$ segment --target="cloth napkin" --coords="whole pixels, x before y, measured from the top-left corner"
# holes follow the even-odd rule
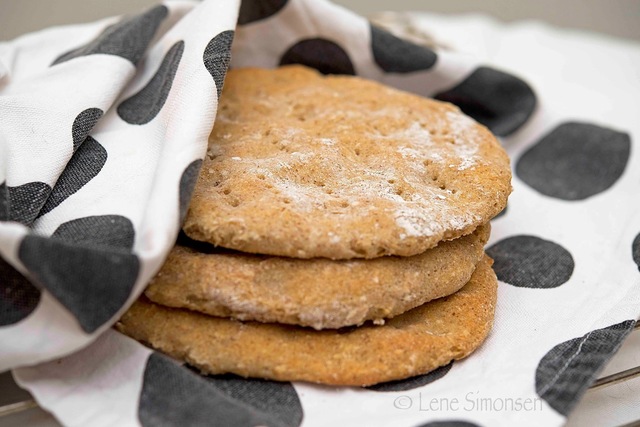
[[[323,0],[209,0],[166,2],[134,16],[44,30],[0,45],[0,370],[13,369],[14,378],[63,424],[71,426],[254,425],[287,426],[362,425],[417,426],[560,425],[632,328],[640,312],[640,216],[635,195],[640,175],[640,158],[632,144],[639,134],[638,68],[640,51],[637,45],[550,30],[533,25],[510,28],[494,25],[475,27],[434,19],[434,33],[469,49],[466,53],[430,49],[398,38],[345,9]],[[422,376],[363,389],[245,379],[230,375],[204,376],[110,329],[158,270],[176,238],[206,148],[226,70],[230,67],[271,67],[293,63],[307,64],[325,73],[354,74],[419,94],[452,102],[497,134],[514,161],[514,191],[506,211],[493,221],[493,235],[488,250],[500,281],[495,327],[486,342],[473,356]]]

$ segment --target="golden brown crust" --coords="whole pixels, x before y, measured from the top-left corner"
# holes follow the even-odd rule
[[[478,228],[474,233],[452,241],[444,242],[422,254],[409,257],[388,256],[367,260],[334,261],[320,258],[308,260],[236,253],[202,253],[190,248],[178,246],[173,249],[164,265],[144,293],[153,302],[170,307],[185,308],[221,317],[233,317],[238,319],[309,326],[319,329],[341,327],[360,324],[367,320],[380,320],[393,317],[428,301],[454,293],[467,283],[477,264],[483,256],[483,248],[489,238],[490,228],[488,224]]]
[[[480,345],[488,334],[493,322],[497,290],[497,280],[491,268],[491,259],[485,256],[467,285],[453,295],[430,302],[392,319],[383,326],[366,325],[348,330],[332,330],[316,331],[309,328],[233,320],[209,316],[185,310],[166,308],[144,300],[137,301],[122,318],[117,326],[120,331],[161,351],[191,364],[208,373],[220,373],[231,372],[242,376],[266,378],[285,381],[305,381],[336,385],[351,385],[360,386],[404,378],[428,372],[453,360],[465,357]]]
[[[303,258],[324,257],[334,259],[373,258],[385,255],[410,256],[420,254],[443,240],[450,240],[470,233],[502,210],[511,191],[509,159],[496,139],[488,130],[463,114],[453,105],[423,98],[356,77],[325,76],[299,65],[274,70],[252,69],[233,69],[227,76],[207,154],[194,193],[184,229],[190,237],[240,251]]]

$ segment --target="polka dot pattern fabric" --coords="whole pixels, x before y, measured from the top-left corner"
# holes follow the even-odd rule
[[[171,0],[132,16],[46,30],[0,45],[0,204],[0,312],[0,370],[13,369],[15,379],[64,425],[198,426],[211,424],[288,426],[313,425],[474,426],[503,425],[562,425],[581,396],[633,327],[640,312],[640,217],[635,195],[640,173],[640,157],[633,148],[640,132],[636,114],[640,109],[633,65],[640,62],[640,47],[609,40],[576,37],[532,25],[503,27],[490,21],[422,15],[416,22],[454,50],[435,50],[411,43],[326,0]],[[451,102],[498,135],[513,161],[514,191],[507,208],[493,220],[493,236],[487,248],[500,282],[495,326],[489,338],[473,356],[424,375],[360,389],[202,375],[110,329],[159,268],[178,235],[202,161],[228,67],[275,67],[286,64],[305,64],[327,74],[359,75],[417,94]],[[563,73],[547,65],[563,57]]]
[[[16,341],[0,358],[0,368],[5,369],[59,357],[89,344],[115,321],[144,288],[176,239],[215,117],[218,95],[226,72],[239,6],[238,2],[202,3],[166,2],[135,15],[25,36],[2,46],[13,62],[2,63],[9,72],[0,89],[0,133],[2,151],[0,171],[0,254],[12,278],[9,305],[0,336],[4,341]],[[49,345],[19,337],[50,335]],[[216,15],[215,23],[208,22],[211,15]]]

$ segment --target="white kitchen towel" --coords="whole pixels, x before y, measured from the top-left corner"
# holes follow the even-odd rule
[[[368,425],[463,425],[560,424],[631,329],[640,311],[639,265],[640,261],[640,217],[634,195],[640,176],[640,159],[632,145],[637,136],[639,46],[614,41],[562,33],[534,26],[466,25],[435,18],[425,24],[436,36],[455,43],[458,51],[436,51],[399,39],[349,11],[320,0],[207,0],[203,2],[169,1],[136,16],[45,30],[0,45],[0,219],[1,291],[0,309],[1,369],[13,369],[17,381],[65,425]],[[231,67],[303,63],[326,73],[356,74],[426,96],[452,102],[500,136],[514,163],[514,190],[506,212],[494,220],[493,235],[488,250],[501,283],[495,326],[486,343],[471,357],[423,376],[364,389],[327,387],[198,374],[108,328],[139,294],[163,261],[179,230],[210,131],[231,52]]]

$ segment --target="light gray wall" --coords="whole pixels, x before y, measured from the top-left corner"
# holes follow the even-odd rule
[[[334,0],[364,15],[374,12],[386,10],[424,10],[445,13],[484,12],[506,21],[525,19],[538,19],[560,26],[593,30],[618,36],[640,40],[640,0],[435,0]],[[7,40],[21,34],[54,25],[89,21],[113,15],[131,13],[158,2],[160,0],[0,0],[0,40]]]
[[[422,10],[441,13],[459,13],[480,12],[487,13],[504,21],[511,21],[527,19],[535,19],[545,21],[554,25],[595,31],[622,37],[640,40],[640,0],[390,0],[333,0],[337,3],[343,4],[360,13],[368,13],[387,10],[404,11]]]

